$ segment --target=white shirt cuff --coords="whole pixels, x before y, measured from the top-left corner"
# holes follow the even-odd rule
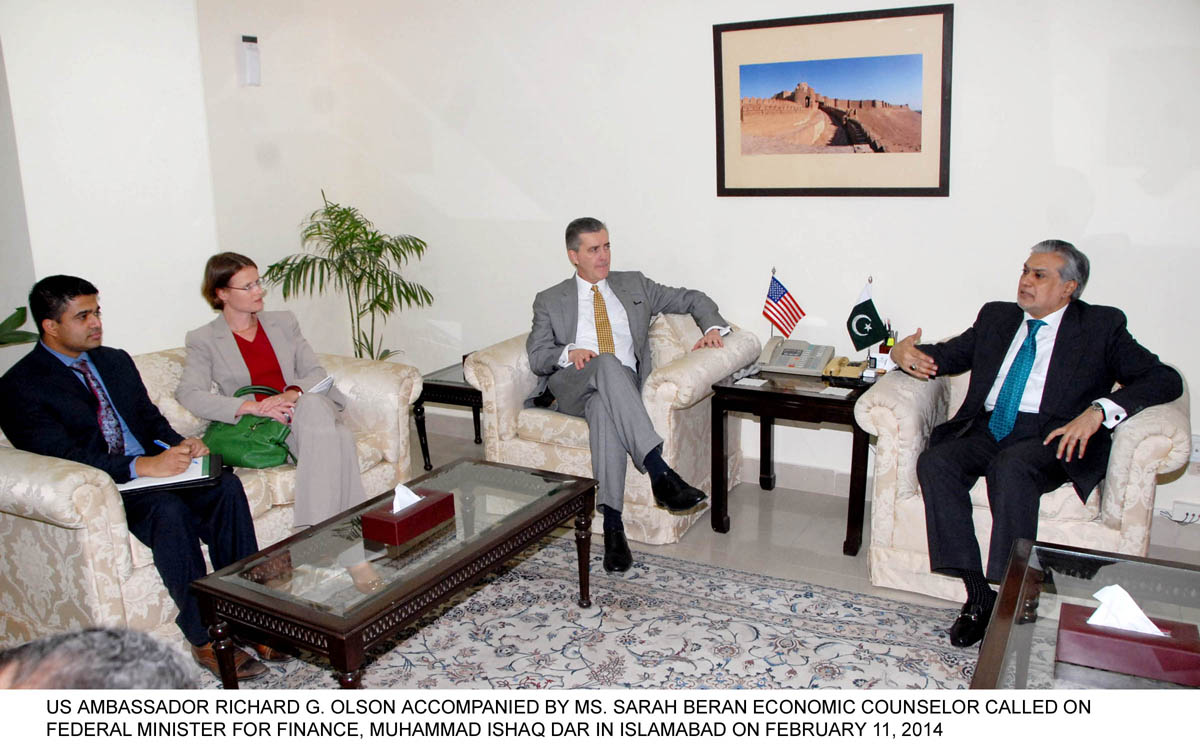
[[[573,343],[565,345],[556,365],[560,368],[565,368],[570,365],[569,353],[577,347]]]
[[[715,329],[719,331],[720,335],[723,337],[731,332],[731,327],[714,326],[705,330],[704,333],[705,334]]]
[[[1127,414],[1126,410],[1110,399],[1106,398],[1101,398],[1092,402],[1099,405],[1104,409],[1105,419],[1102,425],[1110,430],[1114,428],[1126,418]]]

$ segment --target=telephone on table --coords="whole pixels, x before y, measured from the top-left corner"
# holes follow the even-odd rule
[[[869,364],[865,361],[851,362],[847,356],[833,357],[827,364],[823,371],[823,377],[829,381],[840,380],[859,380]]]
[[[764,347],[758,361],[763,371],[810,376],[822,376],[826,365],[833,356],[834,350],[832,346],[810,344],[806,341],[786,339],[773,335]]]

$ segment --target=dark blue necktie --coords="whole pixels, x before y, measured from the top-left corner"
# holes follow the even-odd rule
[[[1028,333],[1011,365],[1003,383],[989,422],[989,429],[997,441],[1004,439],[1013,429],[1025,387],[1036,357],[1036,336],[1038,329],[1046,324],[1043,320],[1031,319],[1027,321]]]

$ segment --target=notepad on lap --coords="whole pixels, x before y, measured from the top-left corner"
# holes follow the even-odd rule
[[[184,488],[212,483],[219,479],[222,467],[221,455],[211,454],[201,457],[192,459],[188,469],[177,475],[165,477],[141,477],[115,485],[122,494],[129,494],[155,490],[165,487]]]

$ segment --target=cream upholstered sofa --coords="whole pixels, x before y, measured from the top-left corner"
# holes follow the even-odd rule
[[[663,457],[686,481],[708,493],[711,487],[711,410],[708,403],[712,384],[755,361],[762,347],[754,334],[736,328],[723,338],[724,348],[691,350],[702,332],[688,315],[661,315],[654,320],[649,331],[653,370],[642,389],[643,400],[658,434],[664,438]],[[524,408],[524,404],[536,386],[537,377],[531,372],[525,346],[527,335],[520,335],[471,354],[465,362],[466,379],[483,394],[482,422],[485,457],[489,460],[582,476],[592,475],[587,421],[543,408]],[[705,513],[671,514],[655,506],[648,477],[638,472],[630,463],[627,470],[623,518],[628,539],[653,544],[675,543]],[[728,473],[736,486],[741,461],[740,436],[735,428],[728,435]],[[594,532],[602,532],[602,520],[598,512],[593,523]]]
[[[129,533],[119,493],[107,473],[83,464],[14,449],[0,434],[0,646],[10,646],[48,634],[97,625],[136,628],[173,640],[183,640],[174,620],[178,612],[155,570],[150,550]],[[355,435],[366,495],[374,497],[410,477],[409,413],[421,390],[421,377],[413,366],[320,354],[320,360],[350,401],[343,415]],[[291,533],[295,469],[291,465],[262,470],[237,469],[249,501],[260,548],[272,544]],[[179,434],[199,437],[207,424],[184,409],[173,397],[186,356],[183,347],[133,357],[152,399]]]
[[[917,458],[926,447],[932,429],[956,412],[966,394],[969,374],[922,381],[896,371],[886,375],[856,402],[855,419],[864,430],[878,437],[875,457],[869,556],[869,576],[873,585],[913,591],[951,600],[966,599],[961,580],[930,573],[923,502],[916,474]],[[1178,469],[1187,462],[1190,451],[1190,407],[1186,384],[1183,396],[1172,402],[1148,408],[1123,422],[1114,433],[1107,475],[1084,504],[1069,483],[1043,495],[1040,503],[1038,540],[1140,556],[1147,554],[1157,475]],[[986,566],[991,520],[984,478],[980,479],[971,491],[975,529]]]

